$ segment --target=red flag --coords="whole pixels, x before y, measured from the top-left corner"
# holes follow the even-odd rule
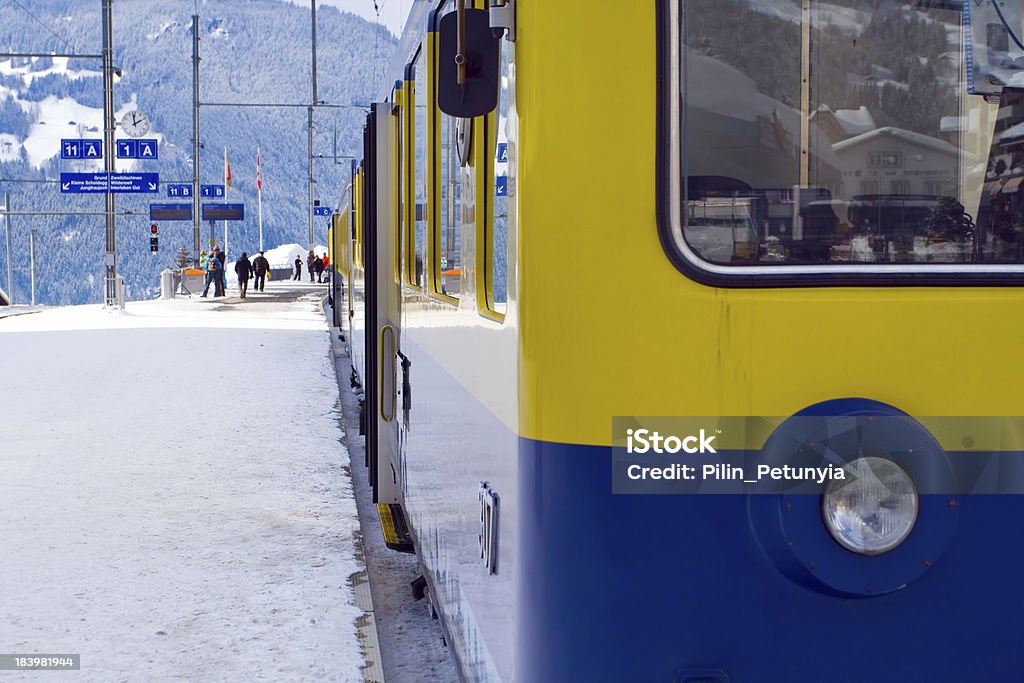
[[[260,159],[260,151],[258,147],[257,156],[256,181],[258,190],[261,191],[262,189],[261,162]]]
[[[225,146],[224,152],[225,174],[225,182],[228,189],[232,188],[232,178],[230,166]]]

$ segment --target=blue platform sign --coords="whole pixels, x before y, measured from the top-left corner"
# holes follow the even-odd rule
[[[313,212],[314,216],[329,216],[333,213],[330,207],[314,207]]]
[[[203,198],[221,198],[225,196],[225,185],[201,185],[201,191],[200,196]]]
[[[244,220],[244,204],[238,203],[234,204],[228,203],[205,203],[201,205],[201,219],[211,221],[221,221]]]
[[[507,176],[496,176],[496,196],[507,196],[508,192],[508,180]]]
[[[110,191],[114,193],[159,193],[159,174],[155,173],[110,173]]]
[[[158,159],[158,141],[155,139],[138,139],[138,159]]]
[[[150,203],[150,221],[193,221],[193,207],[191,203]]]
[[[107,193],[109,185],[107,175],[107,173],[60,173],[60,187],[62,193],[80,194],[87,193]]]
[[[98,139],[82,139],[82,158],[89,159],[101,159],[103,156],[103,141]]]
[[[61,159],[80,159],[82,154],[82,147],[80,139],[62,139],[61,144]]]
[[[171,198],[188,198],[193,196],[192,185],[184,183],[179,184],[175,184],[167,184],[167,196]]]
[[[138,140],[118,140],[116,143],[116,156],[120,159],[133,159],[137,158],[138,152]]]
[[[504,163],[508,161],[508,142],[498,142],[497,145],[497,161],[500,163]]]
[[[61,159],[102,159],[102,140],[94,139],[61,139]]]

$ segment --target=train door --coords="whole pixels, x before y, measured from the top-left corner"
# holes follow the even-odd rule
[[[401,504],[401,472],[399,460],[398,377],[400,350],[400,290],[394,274],[398,235],[394,207],[397,200],[395,184],[396,122],[389,103],[373,104],[369,115],[366,156],[368,167],[364,190],[365,201],[366,237],[364,245],[364,262],[366,266],[367,318],[365,344],[366,366],[365,406],[367,463],[374,492],[374,502],[384,504]]]

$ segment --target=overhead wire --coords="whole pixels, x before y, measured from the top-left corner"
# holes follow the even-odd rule
[[[379,46],[381,22],[380,12],[386,0],[382,0],[379,4],[377,0],[373,0],[373,4],[376,15],[377,30],[374,33],[374,55],[373,66],[374,70],[373,77],[373,93],[375,94],[379,88],[379,80],[381,68],[379,53]]]
[[[76,52],[75,46],[70,43],[67,39],[59,35],[39,19],[18,0],[9,0],[16,6],[22,10],[38,24],[49,33],[64,43],[64,45],[68,47],[72,53]]]

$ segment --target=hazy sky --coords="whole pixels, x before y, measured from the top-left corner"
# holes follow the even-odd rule
[[[386,26],[394,35],[400,36],[407,16],[414,0],[376,0],[380,13],[380,22]],[[356,14],[372,22],[377,22],[377,14],[374,8],[374,0],[317,0],[317,8],[329,5]],[[308,7],[310,0],[290,0],[295,4]]]

